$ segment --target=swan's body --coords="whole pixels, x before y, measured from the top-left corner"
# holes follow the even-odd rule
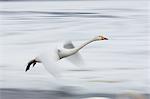
[[[60,68],[57,63],[57,62],[63,58],[69,57],[70,55],[70,59],[69,60],[74,63],[76,64],[76,63],[80,62],[81,58],[80,59],[80,54],[77,52],[87,45],[92,42],[100,40],[108,40],[108,39],[102,36],[98,36],[84,43],[78,47],[75,47],[72,43],[71,41],[67,42],[66,42],[63,44],[62,45],[60,48],[57,48],[49,53],[48,54],[39,56],[29,62],[26,68],[26,72],[27,71],[29,70],[31,65],[33,64],[33,68],[34,67],[36,63],[43,63],[43,64],[49,73],[50,73],[54,76],[56,77],[59,76],[61,68],[60,70]]]

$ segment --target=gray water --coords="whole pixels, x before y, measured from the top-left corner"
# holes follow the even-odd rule
[[[0,71],[1,75],[0,80],[0,88],[30,89],[39,90],[56,90],[60,86],[77,86],[83,89],[80,93],[120,93],[126,91],[137,91],[143,93],[149,93],[149,72],[149,65],[148,56],[149,52],[148,45],[148,1],[144,0],[122,1],[109,0],[105,1],[94,1],[47,1],[39,2],[41,1],[23,2],[0,2],[1,4],[0,14],[1,18],[0,47],[1,52],[0,55]],[[97,35],[103,35],[109,38],[109,41],[96,42],[91,44],[82,50],[80,52],[86,65],[84,66],[85,70],[68,63],[67,64],[65,59],[60,62],[61,66],[65,68],[66,71],[62,78],[66,83],[59,82],[49,74],[48,74],[42,64],[37,65],[28,72],[24,72],[26,66],[28,61],[43,52],[47,49],[51,49],[61,42],[67,40],[71,40],[77,46],[83,42]]]

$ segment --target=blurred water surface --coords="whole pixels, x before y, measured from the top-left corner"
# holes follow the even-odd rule
[[[145,93],[148,93],[149,86],[148,73],[149,70],[148,55],[148,1],[144,0],[125,1],[121,1],[109,0],[105,1],[64,1],[22,2],[0,2],[1,4],[0,14],[1,18],[0,47],[1,52],[0,65],[0,71],[1,75],[0,80],[0,88],[9,88],[32,89],[41,89],[54,90],[57,86],[65,84],[70,85],[81,86],[87,88],[83,92],[112,93],[119,93],[123,91],[129,90],[133,90]],[[63,75],[63,79],[66,83],[59,81],[59,82],[46,72],[45,68],[40,64],[36,66],[30,71],[26,73],[24,72],[27,62],[34,57],[47,49],[51,49],[62,41],[67,40],[72,40],[76,46],[80,45],[83,42],[97,35],[104,35],[110,39],[108,41],[98,42],[93,43],[80,51],[85,61],[86,65],[84,66],[85,70],[68,63],[65,63],[65,59],[60,62],[61,66],[65,68],[67,72]]]

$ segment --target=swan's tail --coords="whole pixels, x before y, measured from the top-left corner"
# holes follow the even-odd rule
[[[35,59],[34,59],[30,61],[29,61],[25,71],[28,71],[29,70],[31,65],[33,64],[33,68],[37,62],[40,62]]]

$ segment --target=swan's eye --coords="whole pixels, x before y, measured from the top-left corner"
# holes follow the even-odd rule
[[[98,37],[101,39],[104,37],[100,36]]]

